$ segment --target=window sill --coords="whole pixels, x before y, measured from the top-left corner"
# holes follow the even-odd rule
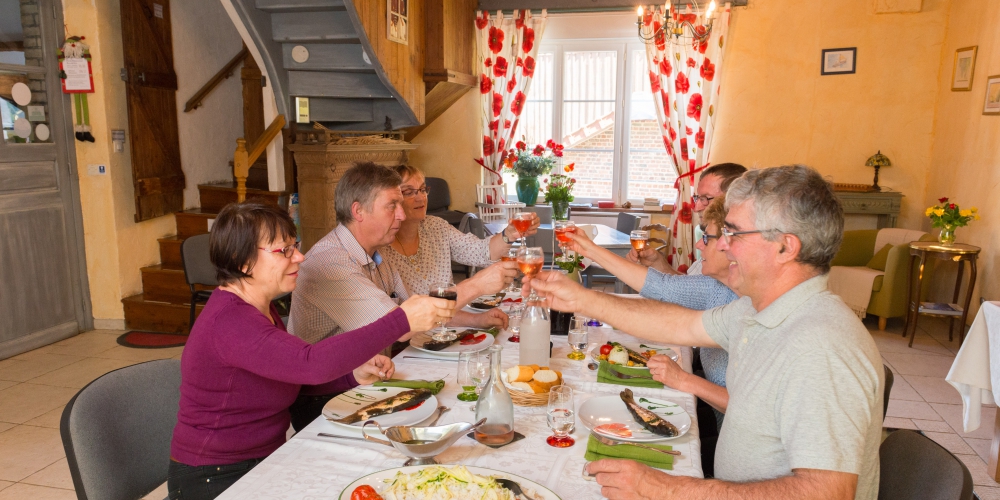
[[[626,213],[670,215],[673,210],[672,205],[665,210],[653,211],[647,211],[635,207],[626,209],[618,207],[612,208],[586,207],[581,207],[573,206],[571,209],[571,213]]]

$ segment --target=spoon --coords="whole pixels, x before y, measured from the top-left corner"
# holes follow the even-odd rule
[[[502,487],[512,492],[516,497],[520,497],[529,500],[536,500],[530,496],[525,493],[517,482],[507,479],[500,478],[496,478],[495,481]]]

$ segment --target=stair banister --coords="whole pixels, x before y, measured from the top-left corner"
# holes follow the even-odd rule
[[[189,112],[200,107],[205,97],[220,83],[224,80],[229,78],[233,74],[235,67],[247,57],[248,53],[248,48],[244,45],[241,51],[235,56],[188,100],[185,105],[184,112]]]
[[[280,132],[284,127],[286,123],[284,115],[279,114],[259,138],[247,149],[246,139],[242,138],[237,139],[237,147],[234,154],[234,176],[237,182],[237,194],[238,202],[245,202],[246,194],[246,181],[249,174],[250,167],[260,156],[265,151],[267,146]]]

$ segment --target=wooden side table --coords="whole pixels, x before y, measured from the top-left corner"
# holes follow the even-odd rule
[[[934,242],[913,242],[909,244],[910,250],[910,262],[908,308],[903,334],[905,338],[912,328],[913,335],[908,343],[911,348],[916,334],[917,321],[920,314],[949,318],[949,342],[953,339],[954,326],[957,315],[940,314],[919,311],[921,285],[924,278],[924,272],[928,257],[939,260],[958,262],[959,266],[952,303],[956,303],[959,298],[964,274],[964,264],[968,261],[970,269],[970,277],[966,290],[966,295],[959,325],[960,344],[964,340],[966,320],[977,275],[977,258],[981,249],[975,246],[962,244],[955,244],[947,246]],[[915,272],[913,262],[919,258],[919,265]]]

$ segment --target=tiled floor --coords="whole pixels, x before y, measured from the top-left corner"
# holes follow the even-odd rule
[[[59,434],[59,420],[64,406],[80,388],[106,372],[143,361],[181,356],[182,348],[162,349],[130,349],[118,345],[115,338],[123,332],[106,330],[89,332],[0,362],[0,500],[21,499],[76,499]],[[976,491],[983,500],[1000,500],[1000,484],[992,480],[986,472],[986,461],[991,443],[996,407],[983,408],[982,428],[967,434],[961,432],[962,406],[957,392],[943,380],[959,347],[958,340],[948,342],[945,323],[923,318],[912,349],[901,336],[902,322],[891,321],[887,332],[879,332],[873,320],[865,320],[885,361],[895,375],[885,427],[918,429],[957,455],[972,472]],[[162,486],[146,498],[159,500],[166,497]]]

